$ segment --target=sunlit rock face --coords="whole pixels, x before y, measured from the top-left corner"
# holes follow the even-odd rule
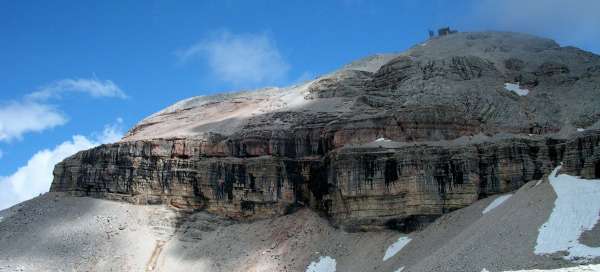
[[[600,173],[599,135],[600,113],[600,56],[571,47],[561,47],[553,41],[516,33],[486,32],[482,33],[459,33],[434,38],[403,53],[378,55],[354,62],[335,72],[295,86],[191,98],[177,103],[141,121],[120,142],[81,152],[57,165],[51,190],[143,203],[168,203],[179,208],[202,209],[240,219],[267,218],[291,212],[298,206],[308,206],[323,212],[335,223],[352,230],[385,226],[408,231],[421,227],[444,213],[464,207],[484,196],[512,191],[529,181],[539,179],[556,165],[564,161],[563,171],[588,177],[598,177]],[[506,89],[507,83],[527,89],[527,96]]]

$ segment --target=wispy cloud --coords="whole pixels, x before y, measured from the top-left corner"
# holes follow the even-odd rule
[[[115,122],[111,124],[105,125],[103,130],[100,134],[96,133],[92,135],[96,140],[96,142],[103,143],[113,143],[119,141],[123,136],[123,130],[124,132],[123,123],[123,119],[119,117],[120,118],[117,118]]]
[[[234,85],[237,87],[252,87],[263,84],[275,84],[285,79],[290,68],[290,66],[279,51],[275,43],[268,34],[235,34],[225,31],[223,31],[211,38],[202,41],[184,50],[178,51],[177,55],[181,61],[185,62],[195,59],[200,59],[205,60],[214,75],[220,80]]]
[[[85,93],[93,97],[126,98],[127,96],[124,91],[111,80],[105,80],[80,78],[78,79],[65,79],[59,80],[42,87],[38,90],[32,93],[27,96],[28,99],[43,100],[51,98],[60,98],[64,93],[71,92],[76,92]]]
[[[525,32],[552,37],[563,43],[593,46],[600,49],[600,44],[596,44],[600,37],[600,17],[597,13],[600,9],[600,0],[580,0],[576,1],[566,0],[530,0],[526,1],[516,0],[505,0],[501,1],[491,0],[475,1],[472,17],[484,27],[505,30]]]
[[[67,79],[59,80],[40,88],[36,91],[29,94],[19,101],[13,101],[4,103],[0,103],[0,142],[4,142],[22,138],[24,134],[34,132],[40,132],[52,128],[63,125],[69,120],[56,106],[49,104],[48,100],[54,98],[60,98],[64,93],[71,92],[75,92],[84,93],[93,97],[127,98],[126,94],[113,82],[109,80],[99,80],[94,78],[92,79]]]
[[[67,122],[67,118],[53,106],[34,102],[11,102],[0,106],[0,141],[9,141],[15,139],[20,139],[25,133],[34,132],[39,132],[51,128],[65,124]]]
[[[88,149],[101,144],[113,142],[119,140],[122,134],[121,123],[118,119],[117,123],[105,126],[103,132],[91,138],[80,135],[73,136],[71,140],[68,140],[58,145],[52,149],[45,149],[36,153],[28,160],[27,164],[21,167],[15,172],[9,176],[4,177],[0,177],[0,210],[7,208],[18,203],[34,197],[49,190],[53,177],[52,173],[55,165],[66,158],[82,150]]]

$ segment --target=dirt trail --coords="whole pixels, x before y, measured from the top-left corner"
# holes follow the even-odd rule
[[[166,242],[161,240],[157,240],[154,249],[150,258],[147,265],[146,271],[148,272],[155,271],[159,271],[158,267],[157,266],[157,262],[160,255]]]

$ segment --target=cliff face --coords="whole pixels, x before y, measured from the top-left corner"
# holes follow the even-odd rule
[[[102,146],[81,152],[57,165],[52,190],[126,201],[141,204],[168,203],[179,208],[202,209],[240,219],[266,218],[287,213],[302,204],[324,212],[336,223],[352,229],[374,226],[386,226],[406,231],[414,230],[447,212],[465,207],[484,196],[516,190],[528,181],[540,179],[561,161],[565,161],[565,171],[587,177],[597,177],[600,160],[600,131],[590,131],[569,141],[538,137],[511,138],[477,143],[423,144],[401,145],[383,141],[355,147],[349,147],[333,151],[322,157],[304,158],[288,158],[280,156],[236,157],[232,156],[210,157],[202,153],[203,142],[191,140],[161,140],[126,142]]]
[[[264,218],[284,214],[299,206],[308,206],[326,213],[334,223],[350,228],[386,226],[408,231],[419,227],[446,212],[467,206],[483,196],[515,190],[528,181],[541,179],[555,165],[564,161],[566,171],[587,177],[600,177],[599,131],[590,129],[600,125],[600,57],[574,48],[564,48],[549,40],[514,33],[458,33],[430,40],[401,54],[379,55],[350,64],[338,71],[297,86],[281,89],[275,88],[184,100],[145,119],[132,129],[121,142],[81,152],[57,165],[51,190],[123,200],[138,203],[168,203],[181,208],[202,209],[240,219]],[[520,96],[504,87],[507,82],[528,90],[527,96]],[[576,132],[576,128],[590,128],[584,132]]]
[[[584,133],[584,136],[577,137],[567,143],[565,149],[564,170],[568,173],[590,179],[600,179],[600,134],[598,130],[594,131],[588,131]]]

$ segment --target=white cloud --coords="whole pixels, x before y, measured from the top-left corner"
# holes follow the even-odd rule
[[[597,44],[600,39],[600,17],[597,13],[600,9],[600,0],[580,0],[576,1],[566,0],[531,0],[527,1],[515,0],[505,0],[501,1],[491,0],[483,0],[475,2],[472,16],[485,27],[497,29],[531,33],[554,38],[560,42],[572,45],[591,46],[600,48],[600,44]]]
[[[115,123],[111,124],[105,126],[103,130],[99,135],[95,135],[96,139],[97,142],[102,143],[113,143],[119,141],[123,136],[123,119],[119,117],[120,118],[117,118]]]
[[[82,150],[88,149],[101,144],[112,142],[119,140],[122,134],[120,121],[115,124],[105,126],[104,131],[93,139],[84,136],[78,135],[73,136],[71,140],[66,141],[51,149],[45,149],[38,152],[29,159],[26,165],[21,167],[10,176],[0,177],[0,210],[7,208],[18,203],[32,198],[49,190],[53,177],[52,173],[55,165],[66,158]]]
[[[66,117],[55,108],[49,105],[32,102],[11,102],[4,105],[0,105],[0,141],[9,141],[13,139],[20,139],[23,134],[30,132],[39,132],[51,128],[65,124],[67,121]]]
[[[0,141],[10,141],[14,139],[21,139],[24,134],[31,132],[40,132],[54,127],[63,125],[67,122],[67,118],[54,106],[47,103],[46,100],[52,98],[60,98],[64,92],[78,92],[85,93],[93,97],[104,97],[127,98],[125,94],[116,84],[109,80],[87,79],[63,79],[42,87],[38,91],[28,94],[20,101],[16,101],[0,104]]]
[[[95,79],[64,79],[56,81],[43,87],[27,96],[30,99],[44,100],[51,98],[60,98],[63,93],[68,92],[78,92],[85,93],[93,97],[102,97],[123,98],[127,97],[120,87],[110,80],[101,80],[93,78]]]
[[[285,61],[272,39],[267,34],[234,34],[227,32],[222,32],[211,39],[202,41],[177,54],[181,61],[187,61],[191,59],[198,58],[205,59],[214,74],[219,80],[230,83],[239,87],[244,87],[253,86],[261,84],[273,84],[285,79],[290,68],[289,64]]]

